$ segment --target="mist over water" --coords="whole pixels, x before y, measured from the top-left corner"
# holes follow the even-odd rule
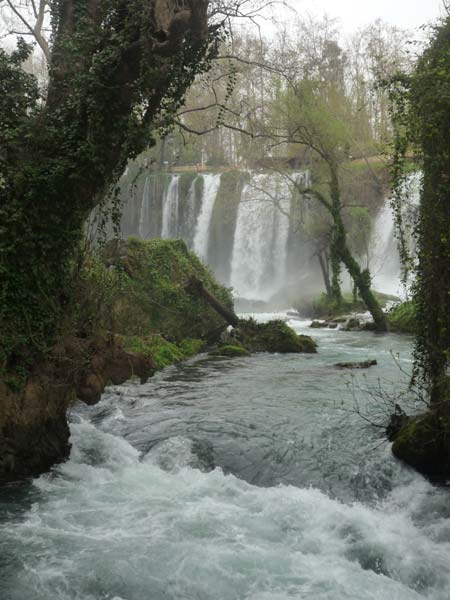
[[[388,198],[379,213],[375,221],[370,248],[371,267],[374,288],[385,293],[404,297],[406,292],[401,279],[401,264],[394,213],[391,200]],[[405,180],[402,192],[403,197],[402,218],[405,238],[408,249],[413,257],[415,253],[415,244],[413,234],[415,226],[420,198],[420,191],[422,183],[422,173],[414,173]],[[412,282],[409,278],[408,285]]]
[[[0,490],[0,600],[376,600],[448,600],[450,585],[450,487],[437,487],[394,459],[382,429],[369,425],[358,412],[380,423],[390,410],[379,399],[405,397],[412,363],[410,337],[324,329],[313,331],[319,345],[319,355],[284,355],[260,354],[231,360],[204,355],[160,372],[144,385],[134,382],[108,388],[98,406],[75,406],[70,415],[72,451],[69,460],[38,479]],[[228,246],[228,280],[243,297],[268,299],[291,280],[292,236],[288,216],[291,201],[280,180],[253,173],[243,187]],[[194,176],[186,191],[187,205],[181,203],[181,176],[170,176],[162,192],[160,213],[147,176],[134,220],[142,237],[181,237],[206,260],[211,259],[211,236],[223,176],[206,173],[200,192]],[[392,293],[398,292],[399,260],[395,250],[393,215],[387,203],[377,217],[371,244],[383,267],[375,273],[375,286]],[[379,364],[366,372],[353,374],[336,369],[334,363],[376,359]],[[260,321],[281,317],[299,333],[310,334],[309,322],[293,319],[284,312],[253,315]],[[295,261],[298,279],[310,273],[309,258]],[[268,190],[280,204],[282,212],[260,190]]]
[[[182,192],[181,181],[185,174],[167,175],[168,182],[163,189],[150,186],[150,176],[146,175],[138,202],[129,201],[125,204],[123,235],[138,235],[144,239],[159,237],[167,239],[183,239],[213,270],[220,281],[233,288],[236,297],[271,302],[273,306],[288,306],[301,296],[310,296],[323,291],[323,284],[315,249],[295,219],[289,219],[292,212],[292,181],[277,173],[242,172],[238,174],[244,181],[238,197],[233,196],[237,191],[227,187],[227,174],[215,173],[187,174],[191,178],[187,192]],[[375,218],[371,238],[368,242],[368,257],[361,257],[361,264],[369,263],[375,290],[404,297],[405,291],[401,283],[401,268],[391,200],[387,198]],[[413,250],[412,231],[414,224],[414,214],[418,204],[421,181],[421,174],[412,174],[406,182],[404,191],[405,199],[404,220],[410,245]],[[293,174],[289,178],[308,180],[310,174],[306,171]],[[201,182],[201,193],[197,193],[197,184]],[[348,280],[344,272],[343,283]]]
[[[0,597],[4,600],[188,600],[287,600],[295,597],[316,600],[447,600],[450,583],[450,495],[446,488],[437,488],[395,460],[378,430],[366,426],[353,411],[355,393],[361,407],[374,400],[365,390],[379,387],[393,393],[402,389],[407,378],[397,368],[389,352],[396,354],[406,372],[411,364],[409,338],[325,330],[317,332],[320,355],[260,355],[230,360],[203,356],[159,373],[144,386],[134,383],[110,388],[97,407],[76,407],[71,416],[73,450],[69,461],[33,482],[0,492]],[[376,358],[380,364],[355,380],[333,367],[335,361]],[[307,332],[306,323],[289,321],[300,332]]]
[[[158,236],[167,239],[183,239],[206,263],[210,264],[221,282],[232,287],[236,296],[267,301],[288,286],[306,277],[320,279],[319,267],[314,259],[312,250],[307,240],[302,240],[299,231],[294,231],[289,216],[291,209],[292,184],[280,174],[264,174],[255,172],[239,173],[244,182],[239,197],[233,197],[235,190],[226,188],[226,174],[216,173],[205,173],[193,174],[187,195],[181,198],[181,178],[186,175],[168,175],[169,182],[163,190],[152,190],[147,174],[139,201],[125,203],[123,232],[124,236],[137,234],[145,239]],[[292,176],[307,181],[308,175],[305,171]],[[197,198],[196,185],[202,179],[202,194]],[[218,230],[222,232],[218,241],[216,234]]]
[[[231,284],[237,296],[250,299],[268,300],[286,284],[290,201],[291,192],[288,184],[281,176],[267,175],[254,175],[244,188],[239,206],[235,232],[231,268]]]

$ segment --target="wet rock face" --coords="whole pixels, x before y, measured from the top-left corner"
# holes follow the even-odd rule
[[[36,476],[49,469],[52,465],[69,457],[70,447],[69,439],[70,433],[65,414],[58,417],[47,418],[32,424],[9,424],[0,431],[0,482],[20,479],[32,476]]]
[[[284,322],[280,320],[276,320],[265,323],[258,323],[251,319],[241,321],[235,335],[244,347],[251,352],[297,353],[317,353],[317,345],[309,336],[299,335]]]
[[[406,415],[393,415],[387,433],[393,443],[392,450],[395,456],[426,476],[432,479],[447,479],[450,475],[450,417],[439,415],[431,411],[426,414],[411,418],[406,417]]]
[[[241,346],[233,345],[224,345],[209,353],[212,356],[218,356],[231,358],[245,356],[249,356],[250,352],[245,348]]]
[[[0,482],[14,480],[37,475],[48,470],[52,465],[67,458],[70,451],[69,438],[70,434],[66,414],[69,407],[78,399],[90,404],[97,402],[108,383],[121,384],[134,375],[144,379],[154,373],[154,365],[151,359],[125,351],[120,344],[113,341],[101,342],[69,338],[54,348],[52,359],[38,366],[22,389],[17,392],[4,383],[0,382]]]

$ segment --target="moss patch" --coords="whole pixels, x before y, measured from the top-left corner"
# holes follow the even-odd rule
[[[395,456],[430,478],[446,478],[450,476],[450,416],[439,416],[432,411],[425,414],[412,418],[399,432],[395,438],[392,449]]]
[[[231,357],[229,358],[236,357],[249,356],[250,352],[245,348],[241,346],[231,345],[226,345],[218,348],[210,353],[211,356],[216,356]]]
[[[404,302],[396,305],[388,312],[388,321],[390,330],[395,332],[410,333],[416,333],[417,322],[416,305],[412,302]]]
[[[157,369],[162,369],[176,363],[195,355],[201,350],[204,345],[203,340],[186,339],[177,344],[168,341],[160,335],[155,335],[144,337],[124,337],[124,346],[126,350],[152,358],[155,364]]]
[[[244,347],[253,352],[301,353],[317,353],[317,345],[310,337],[302,335],[297,335],[295,331],[288,326],[284,321],[278,320],[271,321],[267,323],[258,323],[252,319],[241,321],[238,330],[238,336]]]
[[[193,275],[202,280],[206,288],[226,306],[232,308],[233,304],[230,291],[216,281],[213,275],[201,262],[196,255],[189,251],[183,241],[159,240],[144,241],[131,238],[127,241],[112,242],[107,246],[105,261],[125,273],[126,277],[120,301],[114,306],[116,326],[116,332],[124,335],[145,336],[151,333],[158,333],[171,342],[178,343],[187,338],[217,341],[226,324],[201,298],[194,297],[186,291],[186,286]]]

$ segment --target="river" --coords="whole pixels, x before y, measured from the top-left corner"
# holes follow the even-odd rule
[[[0,490],[0,600],[402,600],[447,600],[450,596],[450,489],[435,486],[394,459],[380,429],[369,425],[364,417],[379,421],[388,399],[405,390],[411,363],[411,339],[401,336],[321,330],[312,332],[319,344],[319,355],[261,355],[232,359],[212,358],[204,355],[161,372],[143,386],[133,382],[110,388],[96,407],[76,406],[71,413],[72,448],[71,460],[33,481]],[[378,366],[354,374],[334,368],[334,362],[377,359]],[[289,321],[298,332],[310,333],[303,321]]]

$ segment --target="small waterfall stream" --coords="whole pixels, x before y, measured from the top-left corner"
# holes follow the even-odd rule
[[[271,175],[254,175],[244,188],[238,211],[231,267],[231,285],[239,296],[245,298],[267,300],[282,287],[286,280],[287,246],[289,231],[290,190],[286,182]]]
[[[405,291],[401,282],[401,264],[397,241],[395,219],[389,197],[377,216],[372,237],[370,253],[372,261],[371,267],[374,289],[390,294],[404,296]],[[408,177],[403,187],[402,194],[404,198],[402,213],[402,217],[410,252],[414,254],[414,245],[413,232],[417,209],[419,205],[422,177],[420,173],[414,173]]]
[[[178,237],[178,212],[179,214],[178,190],[179,176],[174,176],[171,180],[166,193],[163,204],[163,216],[161,236],[164,239],[172,239]]]
[[[193,249],[203,260],[207,261],[207,254],[209,238],[209,231],[213,210],[220,184],[221,174],[211,174],[204,176],[205,181],[201,208],[196,227],[193,245]]]
[[[139,223],[139,237],[146,240],[149,236],[148,224],[150,221],[150,179],[148,174],[145,179],[144,188],[142,197],[140,214]]]

